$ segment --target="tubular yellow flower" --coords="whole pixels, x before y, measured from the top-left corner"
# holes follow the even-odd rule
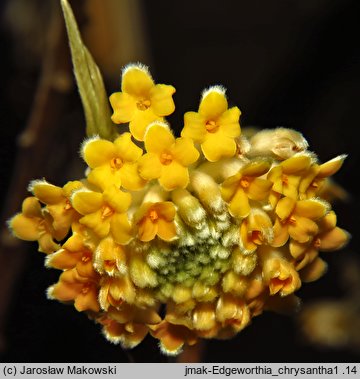
[[[268,174],[267,179],[273,183],[272,190],[272,194],[269,200],[274,209],[281,195],[288,197],[295,200],[298,198],[298,194],[299,184],[302,178],[302,174],[307,170],[308,170],[312,162],[311,155],[305,153],[303,154],[297,154],[283,161],[278,165],[272,168]]]
[[[121,276],[115,277],[103,276],[100,283],[101,286],[99,294],[99,302],[102,309],[106,311],[108,310],[110,306],[118,308],[124,304],[124,302],[131,304],[135,303],[135,288],[132,282],[127,274]]]
[[[201,148],[207,160],[214,162],[222,158],[234,156],[237,148],[235,138],[240,137],[240,127],[239,120],[241,112],[239,108],[235,107],[228,109],[228,103],[225,94],[225,88],[218,86],[214,86],[203,92],[199,107],[198,112],[187,112],[184,116],[184,127],[181,136],[190,138],[201,144]]]
[[[74,193],[71,199],[72,205],[83,217],[78,221],[83,225],[93,231],[99,238],[103,238],[111,234],[117,243],[122,244],[126,244],[132,239],[131,228],[126,212],[131,204],[131,195],[118,189],[114,185],[106,189],[103,193],[86,190],[80,190]]]
[[[299,185],[299,190],[300,198],[304,199],[313,197],[317,196],[321,189],[326,179],[331,176],[335,174],[341,167],[344,161],[347,156],[345,154],[337,157],[331,160],[320,165],[314,163],[310,168],[307,173],[302,179]]]
[[[197,341],[196,333],[191,331],[187,328],[185,326],[172,324],[165,320],[160,323],[156,325],[150,327],[150,333],[156,338],[160,340],[160,348],[165,354],[170,355],[178,355],[181,351],[182,346],[186,343],[190,346],[194,345]]]
[[[199,153],[193,144],[192,140],[188,138],[175,138],[166,124],[154,123],[149,126],[145,136],[145,146],[147,153],[139,159],[139,170],[142,177],[147,180],[159,178],[159,182],[165,189],[169,191],[178,187],[185,188],[189,182],[188,166],[197,161]]]
[[[74,232],[72,236],[64,243],[60,249],[52,254],[48,255],[46,261],[46,266],[63,270],[67,270],[87,263],[92,260],[93,253],[91,247],[85,243],[85,238],[81,233]]]
[[[240,226],[240,240],[242,248],[247,252],[251,253],[255,251],[259,245],[268,244],[272,242],[273,238],[273,226],[270,218],[265,212],[258,208],[252,208],[247,218],[243,220]]]
[[[269,286],[270,295],[274,295],[278,293],[282,296],[286,296],[293,293],[295,291],[301,286],[301,281],[299,276],[292,264],[283,257],[279,256],[279,253],[269,248],[262,248],[260,255],[262,263],[262,269],[264,280]]]
[[[229,211],[232,216],[244,218],[250,213],[251,208],[248,200],[262,201],[266,199],[272,186],[271,182],[265,179],[259,178],[261,176],[265,174],[270,168],[270,164],[268,161],[260,160],[251,162],[245,166],[235,175],[230,177],[223,182],[221,188],[222,197],[229,205]]]
[[[319,233],[308,242],[302,243],[292,239],[289,244],[289,252],[295,259],[295,267],[298,271],[307,266],[315,260],[318,256],[319,251],[333,251],[344,247],[349,240],[350,236],[346,231],[336,226],[336,217],[335,212],[331,211],[317,222],[319,229]]]
[[[127,255],[124,247],[116,243],[114,239],[109,236],[100,241],[96,249],[94,257],[94,268],[102,275],[106,274],[110,276],[119,276],[125,274],[127,271]]]
[[[134,217],[134,221],[137,227],[137,235],[140,241],[147,242],[152,240],[157,236],[163,240],[170,241],[176,238],[177,234],[174,222],[176,211],[174,204],[170,202],[163,202],[153,203],[150,202],[142,204],[140,207]]]
[[[87,177],[88,181],[103,190],[113,185],[120,187],[121,184],[126,190],[138,190],[145,186],[146,181],[139,176],[137,162],[142,154],[142,149],[132,142],[130,133],[124,133],[112,142],[97,138],[92,138],[86,141],[82,147],[82,154],[85,161],[92,170],[90,172]]]
[[[130,64],[124,68],[122,75],[122,82],[121,86],[122,92],[113,93],[110,97],[110,102],[114,111],[112,118],[113,122],[118,124],[129,123],[130,132],[138,141],[143,141],[146,128],[150,123],[156,120],[162,120],[163,116],[167,116],[174,112],[175,107],[172,96],[175,92],[175,88],[173,86],[161,84],[155,84],[149,72],[147,67],[141,64]]]
[[[125,322],[127,323],[120,323],[110,318],[103,317],[97,321],[103,325],[103,333],[107,339],[113,343],[117,344],[121,343],[124,348],[133,348],[139,344],[145,338],[149,331],[147,326],[141,323]]]
[[[9,222],[9,226],[16,237],[28,241],[38,241],[39,245],[39,251],[49,254],[59,249],[59,245],[54,242],[55,232],[52,227],[52,220],[46,217],[46,216],[42,211],[39,201],[34,197],[28,197],[23,201],[22,212],[14,216]]]
[[[75,308],[79,311],[91,310],[97,313],[100,309],[98,301],[98,282],[99,278],[97,273],[93,270],[91,265],[86,267],[88,268],[80,272],[75,268],[64,271],[60,277],[59,282],[52,286],[48,290],[48,297],[52,299],[56,299],[63,302],[74,301]]]
[[[301,200],[296,201],[285,196],[284,198],[280,199],[276,207],[275,212],[277,216],[274,226],[274,239],[271,245],[275,247],[283,246],[287,241],[289,237],[301,243],[307,242],[317,234],[319,229],[316,221],[323,217],[329,210],[329,206],[326,202],[315,199]]]
[[[46,210],[51,216],[53,220],[52,225],[56,234],[56,238],[59,240],[63,239],[69,231],[71,225],[77,218],[77,212],[71,207],[70,199],[72,192],[82,187],[82,183],[79,181],[73,181],[69,182],[62,188],[53,185],[44,181],[40,181],[36,180],[31,182],[29,186],[29,191],[33,193],[36,198],[46,205]]]

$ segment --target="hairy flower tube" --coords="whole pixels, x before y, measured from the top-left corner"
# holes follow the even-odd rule
[[[33,181],[29,187],[33,195],[24,200],[22,211],[9,220],[9,226],[15,236],[28,241],[38,241],[40,251],[46,254],[46,266],[62,271],[58,281],[47,290],[49,298],[73,304],[77,311],[84,312],[102,327],[105,338],[126,348],[135,347],[149,334],[158,340],[162,353],[177,355],[185,344],[194,345],[201,338],[231,338],[251,323],[252,318],[267,310],[281,310],[299,307],[299,301],[295,294],[303,283],[318,279],[325,272],[326,264],[320,254],[343,248],[351,236],[337,225],[336,215],[330,204],[322,198],[326,181],[339,170],[344,160],[345,154],[322,164],[313,152],[308,151],[308,144],[300,133],[287,128],[269,129],[256,133],[248,139],[242,135],[239,122],[240,110],[236,107],[229,108],[225,88],[218,86],[210,87],[203,92],[198,111],[184,113],[184,126],[179,137],[175,137],[164,117],[175,111],[172,95],[175,91],[173,86],[155,84],[147,68],[141,64],[131,64],[124,69],[122,76],[122,91],[109,96],[114,112],[112,118],[117,123],[129,123],[129,132],[120,125],[116,136],[111,140],[92,135],[82,144],[81,155],[88,167],[83,177],[59,187],[43,181]]]

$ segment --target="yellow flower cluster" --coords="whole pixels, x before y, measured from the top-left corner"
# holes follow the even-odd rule
[[[128,124],[130,132],[122,132],[112,142],[93,135],[82,144],[81,154],[88,166],[85,179],[67,183],[62,189],[43,180],[31,182],[29,189],[33,196],[24,199],[22,211],[8,222],[15,237],[30,241],[38,241],[40,251],[46,253],[46,266],[62,270],[59,281],[48,289],[48,297],[72,304],[79,311],[84,311],[102,327],[105,337],[127,348],[135,347],[149,333],[160,341],[161,350],[168,354],[178,354],[184,344],[194,345],[199,338],[230,338],[247,326],[253,317],[268,309],[281,311],[299,305],[294,292],[305,282],[316,280],[325,272],[326,264],[319,256],[319,251],[330,251],[344,247],[350,235],[336,225],[336,216],[329,203],[321,198],[325,181],[339,170],[344,160],[344,155],[322,164],[307,150],[308,144],[299,132],[283,128],[261,131],[247,138],[242,135],[239,122],[240,110],[236,107],[229,108],[224,88],[216,85],[203,92],[198,111],[185,113],[181,137],[175,138],[164,117],[174,112],[174,86],[155,84],[147,68],[140,64],[130,64],[123,70],[121,91],[110,96],[113,123]]]

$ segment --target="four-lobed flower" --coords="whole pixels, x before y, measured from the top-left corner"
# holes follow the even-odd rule
[[[225,95],[225,88],[218,86],[214,86],[203,92],[199,107],[198,112],[187,112],[184,116],[184,127],[181,134],[184,137],[190,138],[201,144],[202,151],[207,160],[214,162],[222,158],[231,157],[235,155],[237,149],[236,138],[240,136],[240,127],[239,120],[241,112],[237,107],[228,108],[228,102]]]
[[[125,67],[122,74],[122,82],[121,86],[122,92],[113,93],[110,97],[110,102],[114,111],[112,117],[112,121],[117,124],[129,123],[130,132],[138,141],[143,141],[146,128],[148,124],[156,120],[162,120],[164,116],[167,116],[174,112],[175,107],[172,96],[175,92],[175,88],[171,85],[155,84],[149,72],[147,67],[141,64],[132,64]]]

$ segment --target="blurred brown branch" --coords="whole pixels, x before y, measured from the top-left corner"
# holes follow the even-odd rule
[[[13,288],[24,264],[26,247],[24,243],[14,238],[7,229],[6,222],[11,216],[20,210],[21,202],[27,195],[26,189],[30,180],[40,176],[43,172],[42,167],[51,153],[53,147],[49,142],[53,137],[57,121],[62,110],[66,96],[72,88],[73,83],[68,45],[65,35],[64,25],[58,6],[53,6],[42,64],[41,74],[34,98],[32,109],[25,129],[17,140],[18,149],[12,177],[1,215],[0,258],[0,349],[5,349],[4,334],[7,311],[13,292]]]

